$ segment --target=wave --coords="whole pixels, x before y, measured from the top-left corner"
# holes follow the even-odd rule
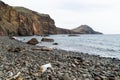
[[[82,44],[84,43],[78,45],[81,47],[83,47],[83,46],[91,49],[95,49],[100,51],[101,52],[120,52],[119,47],[117,50],[115,46],[115,48],[113,48],[109,46],[101,45],[97,44],[91,45],[93,44]]]
[[[105,55],[110,56],[114,54],[114,56],[118,56],[119,55],[120,57],[120,54],[117,53],[120,53],[120,43],[119,45],[120,41],[120,35],[100,35],[102,36],[94,35],[95,36],[89,35],[82,35],[78,37],[69,37],[65,35],[66,36],[60,35],[62,36],[58,35],[51,35],[50,38],[52,38],[60,45],[54,46],[52,44],[48,44],[42,43],[38,45],[42,45],[42,44],[49,47],[50,45],[50,47],[52,46],[60,49],[64,49],[69,50],[81,52],[81,51],[87,53],[91,53],[89,54],[93,53],[98,55],[107,56]],[[24,39],[26,40],[22,40],[25,41],[31,38],[31,37],[19,37],[18,38]],[[36,36],[32,36],[31,39],[33,37],[35,37],[39,39],[40,41],[40,37]]]

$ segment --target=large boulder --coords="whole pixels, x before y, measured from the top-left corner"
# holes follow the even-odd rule
[[[26,43],[28,44],[35,45],[39,43],[39,41],[35,38],[33,38]]]
[[[54,42],[54,39],[46,38],[42,38],[41,41],[46,42]]]

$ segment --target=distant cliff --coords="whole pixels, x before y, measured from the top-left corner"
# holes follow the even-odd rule
[[[49,15],[45,14],[40,14],[34,11],[21,7],[12,7],[8,5],[1,1],[0,2],[0,35],[13,35],[26,36],[40,34],[54,34],[58,33],[56,31],[56,27],[53,19],[51,19],[51,17]]]
[[[90,26],[86,25],[82,25],[78,27],[72,30],[72,31],[77,32],[81,34],[103,34],[100,32],[94,31]]]

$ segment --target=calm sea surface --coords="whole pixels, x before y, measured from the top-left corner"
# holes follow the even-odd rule
[[[41,40],[42,37],[40,36],[33,36],[21,37],[17,37],[17,39],[22,41],[25,42],[26,42],[32,38],[37,38],[40,42],[38,45],[41,46],[47,46],[53,48],[61,49],[66,50],[80,52],[82,52],[90,54],[94,54],[99,55],[103,57],[110,57],[119,58],[120,60],[120,35],[87,35],[71,36],[71,37],[67,35],[51,35],[47,38],[51,38],[55,40],[55,41],[51,43],[52,42],[41,42]],[[55,42],[56,43],[58,43],[58,45],[51,45]]]

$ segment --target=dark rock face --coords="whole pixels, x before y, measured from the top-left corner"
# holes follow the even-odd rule
[[[70,37],[71,36],[80,36],[76,34],[69,34],[68,36]]]
[[[39,41],[35,38],[33,38],[26,43],[28,44],[35,45],[39,43]]]
[[[5,2],[0,1],[0,35],[12,35],[27,36],[31,35],[44,34],[54,34],[58,33],[56,31],[56,27],[53,19],[51,19],[49,15],[45,14],[40,14],[31,10],[21,7],[12,7],[4,3]]]
[[[53,43],[53,45],[58,45],[58,43]]]
[[[42,38],[41,41],[46,42],[54,42],[54,39],[46,38]]]
[[[83,34],[102,34],[102,33],[95,31],[90,27],[87,25],[82,25],[74,29],[73,30],[73,31]]]
[[[2,21],[2,18],[0,16],[0,21]]]

